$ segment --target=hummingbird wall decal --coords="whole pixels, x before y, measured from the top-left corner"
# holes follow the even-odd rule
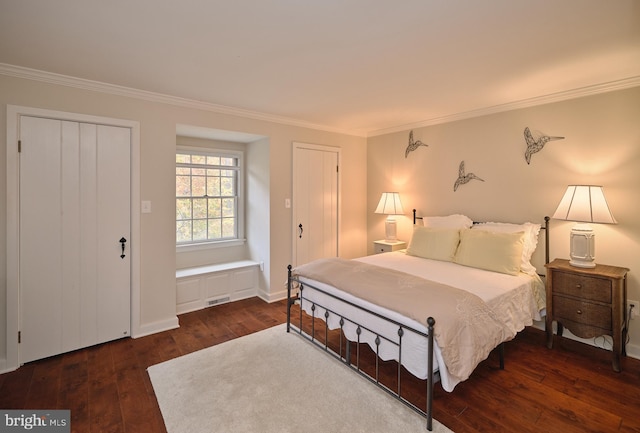
[[[479,180],[484,182],[484,180],[480,178],[473,173],[465,174],[465,164],[462,160],[459,166],[459,172],[458,177],[454,185],[454,193],[460,185],[465,184],[472,180]]]
[[[525,153],[525,159],[528,165],[530,163],[532,155],[542,150],[546,143],[550,141],[564,139],[564,137],[544,136],[546,135],[541,136],[536,142],[529,128],[527,126],[524,131],[524,135],[527,146]]]
[[[427,147],[428,145],[420,140],[414,141],[413,132],[413,130],[411,130],[409,136],[409,142],[407,147],[405,151],[405,158],[407,158],[410,152],[411,152],[417,149],[418,147],[423,146]]]

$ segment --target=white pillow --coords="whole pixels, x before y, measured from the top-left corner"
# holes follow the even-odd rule
[[[465,215],[457,214],[446,216],[439,216],[423,217],[423,224],[425,227],[450,228],[455,228],[460,229],[469,228],[473,225],[473,221]]]
[[[522,260],[520,266],[522,272],[529,274],[534,274],[537,272],[535,267],[530,262],[533,254],[537,246],[539,233],[541,225],[528,222],[522,224],[518,224],[494,222],[483,223],[475,224],[472,229],[495,232],[512,233],[524,232],[524,242],[522,254]]]
[[[460,230],[456,229],[442,228],[435,228],[415,226],[412,238],[407,249],[407,254],[424,258],[445,261],[452,261],[456,252],[460,238]]]
[[[478,230],[465,229],[460,231],[460,243],[454,257],[454,262],[463,265],[513,275],[517,275],[521,270],[520,265],[524,241],[524,232],[510,233],[500,233]]]

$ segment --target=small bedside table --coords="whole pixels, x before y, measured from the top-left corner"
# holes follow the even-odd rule
[[[625,341],[627,332],[626,323],[627,282],[626,275],[630,269],[597,264],[595,268],[582,268],[571,266],[568,260],[557,259],[546,265],[548,271],[546,279],[546,302],[547,308],[545,324],[547,339],[547,347],[551,350],[553,343],[552,321],[557,320],[557,335],[562,336],[564,326],[575,335],[582,338],[591,338],[603,335],[610,335],[613,339],[613,371],[620,372],[620,355],[626,355]]]
[[[378,240],[374,242],[374,251],[377,255],[379,253],[390,252],[400,250],[406,248],[406,242],[400,241],[394,241]]]

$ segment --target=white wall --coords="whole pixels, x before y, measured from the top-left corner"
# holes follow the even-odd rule
[[[250,162],[247,167],[246,174],[247,181],[248,197],[245,210],[247,218],[246,225],[246,234],[248,241],[248,257],[259,262],[264,262],[263,272],[259,273],[259,284],[260,296],[266,299],[270,298],[272,294],[268,290],[271,278],[270,265],[270,233],[269,229],[271,220],[270,213],[269,191],[270,183],[269,161],[270,147],[269,138],[251,143],[247,146],[247,158]]]
[[[640,301],[640,166],[640,87],[422,128],[414,129],[414,138],[425,141],[429,146],[419,148],[405,159],[404,152],[408,142],[409,130],[368,139],[368,250],[372,252],[372,242],[384,235],[384,216],[373,213],[382,191],[398,190],[408,214],[414,207],[423,215],[443,215],[462,212],[475,220],[495,220],[508,222],[543,221],[544,216],[553,214],[568,184],[596,184],[604,186],[609,205],[619,225],[596,225],[596,262],[630,268],[628,278],[629,298]],[[533,155],[530,166],[524,160],[525,143],[523,133],[525,127],[550,135],[566,136],[564,140],[549,142],[542,151]],[[551,258],[568,258],[570,222],[551,220]],[[467,172],[473,172],[485,181],[471,181],[453,192],[459,164],[464,159]],[[640,357],[640,318],[631,322],[629,351]],[[413,223],[408,215],[398,221],[398,237],[409,241]]]
[[[344,207],[342,211],[343,235],[340,241],[341,251],[344,257],[364,256],[366,249],[366,140],[362,138],[222,114],[195,106],[176,105],[145,100],[3,75],[0,79],[0,138],[6,142],[6,104],[133,120],[140,122],[141,172],[141,199],[152,201],[152,213],[141,215],[141,288],[140,327],[151,330],[175,318],[176,298],[175,270],[176,266],[175,225],[175,162],[176,128],[178,124],[242,132],[269,137],[268,153],[249,146],[248,157],[268,157],[268,169],[261,169],[260,177],[269,179],[268,196],[260,198],[268,203],[269,215],[263,226],[249,227],[248,234],[269,227],[258,241],[261,246],[268,245],[268,256],[265,260],[265,293],[271,299],[283,294],[287,265],[291,259],[292,233],[291,209],[284,208],[284,198],[291,198],[291,142],[298,141],[336,146],[343,149],[343,179],[348,188],[342,188]],[[3,229],[0,234],[0,299],[0,365],[6,354],[6,234]],[[6,227],[6,150],[0,153],[0,226]],[[251,254],[259,254],[252,249]]]

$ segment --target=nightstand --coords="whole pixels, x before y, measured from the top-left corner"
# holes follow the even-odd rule
[[[378,240],[374,242],[374,251],[377,255],[379,253],[390,252],[400,250],[406,248],[406,242],[400,241],[394,241]]]
[[[562,336],[563,328],[567,328],[575,335],[582,338],[591,338],[609,334],[613,339],[613,371],[620,372],[620,355],[626,355],[625,341],[627,332],[626,323],[627,280],[626,275],[629,269],[620,267],[597,264],[595,268],[582,268],[571,266],[568,260],[556,259],[547,265],[546,290],[546,302],[547,308],[545,324],[547,339],[547,347],[551,350],[553,343],[552,321],[557,320],[557,335]]]

